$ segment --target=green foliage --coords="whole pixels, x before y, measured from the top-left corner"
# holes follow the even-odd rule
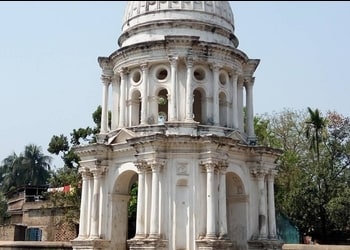
[[[92,115],[93,121],[97,124],[95,128],[88,127],[84,128],[73,129],[72,133],[70,133],[70,141],[66,136],[62,135],[58,136],[54,135],[50,140],[48,151],[53,154],[60,155],[64,163],[63,167],[52,173],[52,176],[49,181],[51,187],[60,187],[70,185],[73,187],[74,191],[69,193],[59,192],[47,193],[46,195],[52,206],[59,207],[65,210],[64,222],[73,225],[79,223],[79,222],[81,191],[81,177],[78,171],[80,158],[74,151],[73,147],[86,143],[96,143],[96,134],[100,132],[102,108],[99,105]]]
[[[79,158],[72,149],[75,145],[76,146],[80,145],[84,143],[96,143],[96,134],[98,134],[100,130],[101,117],[102,109],[99,105],[96,110],[93,112],[92,117],[96,125],[97,126],[93,128],[89,127],[83,128],[73,129],[72,133],[70,133],[70,140],[65,136],[61,134],[60,136],[55,135],[52,137],[48,146],[48,151],[53,154],[60,155],[64,163],[64,166],[71,168],[77,168],[79,164]],[[111,122],[111,115],[109,115],[110,120]]]
[[[54,135],[51,139],[50,143],[49,144],[48,150],[50,153],[58,155],[61,151],[68,151],[69,149],[69,144],[67,138],[67,137],[62,134],[59,136]]]
[[[137,197],[138,187],[137,183],[134,183],[131,188],[130,193],[130,198],[128,211],[128,215],[129,219],[133,219],[132,220],[136,219],[137,205]]]
[[[285,110],[279,113],[257,117],[255,126],[259,144],[282,149],[283,153],[279,158],[277,167],[278,173],[275,183],[276,208],[293,220],[303,233],[312,233],[326,240],[330,233],[336,230],[349,230],[350,222],[348,209],[350,197],[350,124],[349,119],[334,112],[328,112],[324,118],[319,111],[308,108],[306,112],[299,112],[291,110]]]
[[[25,146],[25,150],[18,155],[14,153],[5,158],[0,166],[0,184],[1,182],[0,191],[0,222],[3,222],[9,217],[7,213],[7,205],[6,194],[12,191],[21,186],[28,185],[33,185],[37,186],[46,185],[51,174],[50,169],[51,157],[43,154],[40,147],[33,144],[30,144]]]
[[[0,191],[6,193],[15,189],[20,186],[27,185],[46,185],[49,177],[50,177],[50,169],[51,157],[43,154],[40,147],[33,144],[28,144],[25,148],[23,152],[18,155],[14,153],[3,160],[1,167],[0,165],[1,181],[1,186]]]
[[[86,142],[90,142],[94,140],[94,139],[89,137],[89,136],[94,135],[94,131],[92,128],[88,127],[85,128],[73,129],[73,131],[71,134],[71,142],[74,146],[79,145],[81,144],[81,140]]]
[[[64,209],[65,213],[63,219],[66,224],[73,226],[79,223],[80,206],[81,194],[81,177],[78,172],[77,168],[70,168],[66,166],[60,169],[53,173],[49,181],[52,187],[61,187],[65,186],[70,185],[71,189],[70,192],[54,192],[46,193],[45,196],[49,202],[47,206]]]
[[[0,194],[0,224],[4,224],[9,217],[8,213],[7,212],[7,200],[3,193],[1,191]]]

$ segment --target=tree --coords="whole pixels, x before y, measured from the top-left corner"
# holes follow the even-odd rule
[[[301,232],[311,234],[327,243],[331,243],[331,232],[337,230],[346,231],[350,226],[348,207],[350,198],[349,164],[350,160],[350,131],[349,118],[345,118],[335,112],[328,112],[326,117],[322,117],[317,109],[314,111],[308,108],[308,112],[288,110],[270,115],[256,117],[258,127],[256,131],[259,144],[282,149],[283,153],[277,160],[277,166],[278,174],[276,178],[275,185],[276,209],[289,217],[299,228]]]
[[[57,223],[65,223],[73,227],[80,223],[79,222],[81,191],[81,179],[77,168],[70,168],[65,166],[61,168],[54,172],[49,180],[50,186],[55,187],[61,187],[70,185],[70,192],[57,192],[47,193],[46,196],[48,200],[50,205],[54,207],[66,210],[62,220]]]
[[[102,110],[101,106],[98,106],[91,116],[96,126],[93,128],[89,127],[83,128],[73,129],[72,133],[70,133],[71,138],[70,140],[62,134],[58,136],[54,135],[51,139],[48,146],[48,151],[53,154],[60,155],[64,163],[64,166],[67,166],[69,168],[78,168],[79,161],[79,157],[73,151],[72,147],[79,145],[82,143],[96,143],[96,135],[99,133],[101,124],[101,118]],[[109,124],[111,120],[111,115],[109,115]]]
[[[96,126],[93,128],[90,127],[74,129],[70,135],[70,139],[66,136],[62,134],[60,135],[54,135],[51,139],[48,146],[48,151],[53,154],[60,155],[64,163],[63,167],[52,173],[52,176],[49,181],[51,187],[59,187],[69,185],[73,188],[74,192],[65,193],[57,192],[47,194],[47,196],[52,205],[66,210],[63,220],[70,225],[74,226],[79,223],[79,222],[81,191],[81,176],[78,171],[79,167],[79,156],[73,151],[73,147],[85,143],[96,143],[96,136],[100,130],[100,124],[102,109],[99,105],[92,115],[93,120]]]
[[[322,133],[324,128],[326,124],[326,120],[321,116],[319,110],[317,109],[313,110],[309,107],[308,106],[309,118],[306,122],[307,125],[306,130],[306,138],[311,140],[310,141],[310,149],[314,150],[316,151],[317,161],[319,162],[320,153],[319,150],[319,145],[323,138]]]
[[[47,181],[50,176],[50,169],[51,157],[43,154],[40,147],[34,144],[30,144],[25,146],[25,150],[18,155],[14,153],[4,159],[0,168],[1,176],[1,190],[4,194],[20,186],[29,184],[34,185],[43,185],[47,184]]]
[[[47,181],[50,176],[49,169],[50,171],[50,166],[52,159],[52,157],[44,155],[41,150],[41,147],[34,144],[28,144],[25,148],[22,161],[23,169],[26,174],[25,184],[30,184],[36,186],[43,185],[47,184]]]
[[[1,190],[3,193],[7,193],[9,191],[16,188],[16,186],[19,186],[20,180],[19,176],[20,174],[20,164],[21,160],[19,156],[15,153],[11,154],[13,155],[10,155],[3,160],[2,163],[0,170],[1,176]]]

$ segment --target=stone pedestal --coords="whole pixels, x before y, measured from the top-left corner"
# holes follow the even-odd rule
[[[71,241],[73,250],[93,250],[108,249],[110,245],[110,241],[99,239],[89,240],[85,240],[75,239]]]
[[[221,240],[217,239],[211,240],[204,239],[202,240],[197,240],[196,243],[198,247],[199,250],[230,250],[235,249],[235,245],[232,241],[226,240]]]
[[[282,245],[285,244],[281,241],[277,240],[256,240],[252,241],[248,241],[248,249],[251,250],[262,250],[260,249],[269,250],[282,250]]]
[[[168,241],[160,239],[138,239],[134,238],[127,241],[130,250],[136,249],[139,250],[148,250],[153,249],[160,250],[164,250],[168,249]]]

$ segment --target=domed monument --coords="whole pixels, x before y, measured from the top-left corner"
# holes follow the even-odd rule
[[[281,249],[282,243],[277,239],[275,217],[274,190],[275,161],[281,152],[271,148],[257,146],[253,123],[253,97],[254,73],[260,61],[256,59],[249,59],[247,55],[238,49],[238,40],[235,35],[234,17],[228,1],[128,1],[125,10],[121,34],[118,40],[119,48],[109,56],[98,58],[103,86],[101,129],[96,143],[77,147],[75,151],[81,158],[79,171],[82,175],[82,191],[79,236],[72,242],[74,250],[83,249],[123,250],[132,249],[183,250],[238,250]],[[128,209],[131,196],[129,191],[137,184],[137,212],[134,221],[128,220]],[[134,222],[135,230],[131,230]]]

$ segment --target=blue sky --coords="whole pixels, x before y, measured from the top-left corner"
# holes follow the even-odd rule
[[[48,143],[53,135],[63,134],[69,137],[72,130],[81,127],[93,126],[92,114],[102,101],[102,84],[100,80],[101,71],[97,62],[98,56],[108,56],[118,48],[117,41],[121,33],[122,19],[126,2],[106,1],[71,2],[67,1],[55,2],[0,2],[0,106],[2,119],[0,124],[0,161],[14,152],[18,154],[24,150],[25,145],[32,143],[42,147],[44,153],[54,157],[54,166],[61,167],[62,163],[59,158],[47,152]],[[348,77],[350,53],[350,2],[273,1],[230,1],[235,19],[235,33],[239,40],[238,48],[247,54],[250,58],[262,60],[255,73],[254,98],[254,114],[278,112],[286,108],[305,111],[307,107],[317,108],[322,112],[333,110],[350,118],[349,96],[350,88]]]

